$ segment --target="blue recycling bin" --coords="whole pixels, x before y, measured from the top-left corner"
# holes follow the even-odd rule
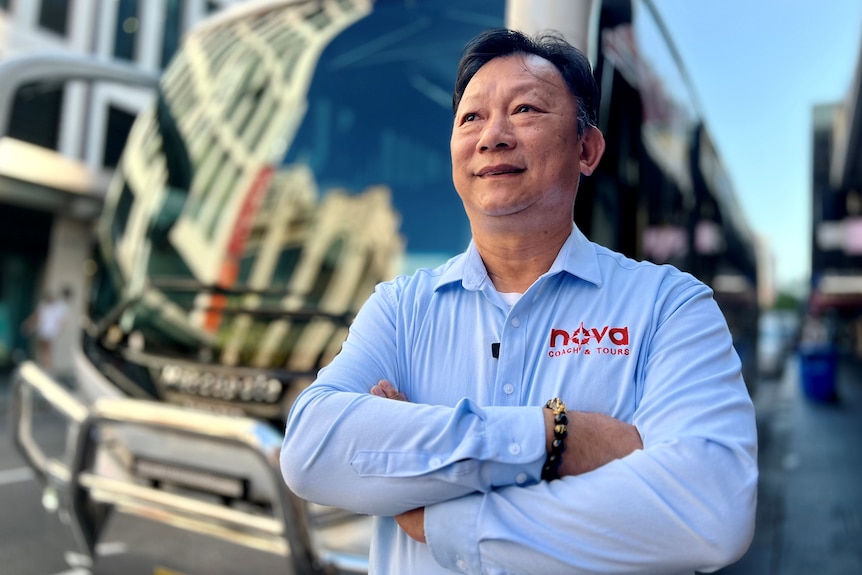
[[[838,356],[836,348],[830,345],[810,345],[802,344],[798,349],[799,370],[802,389],[806,396],[814,401],[830,402],[837,399],[836,384],[836,376]]]

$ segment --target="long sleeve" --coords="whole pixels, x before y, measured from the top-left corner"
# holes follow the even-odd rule
[[[427,507],[426,512],[426,536],[434,558],[444,567],[467,573],[616,573],[637,574],[710,572],[735,560],[747,549],[753,534],[757,476],[754,410],[739,373],[739,364],[720,312],[705,287],[664,302],[655,333],[643,353],[643,394],[632,419],[643,436],[644,449],[584,475],[522,487],[507,487]]]
[[[340,354],[297,399],[289,414],[281,456],[282,473],[289,487],[301,497],[312,501],[373,515],[392,515],[414,508],[444,501],[472,492],[485,492],[504,485],[538,482],[544,457],[544,421],[540,406],[481,406],[466,397],[449,406],[389,400],[370,395],[369,388],[383,378],[398,385],[403,377],[403,353],[394,342],[396,330],[393,307],[381,287],[359,313]],[[464,374],[465,383],[473,383],[468,374]]]

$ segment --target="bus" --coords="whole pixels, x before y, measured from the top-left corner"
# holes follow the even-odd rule
[[[635,258],[675,264],[712,285],[747,370],[756,341],[756,266],[753,239],[676,50],[650,0],[414,0],[285,0],[245,2],[216,14],[190,32],[160,80],[152,104],[134,122],[98,221],[89,276],[88,312],[76,359],[77,388],[73,394],[29,362],[16,371],[13,408],[16,445],[46,484],[46,503],[67,510],[70,526],[96,572],[197,573],[366,573],[370,518],[301,501],[283,486],[277,460],[285,419],[294,398],[338,352],[355,313],[377,283],[398,274],[441,263],[465,248],[471,235],[450,171],[451,90],[462,46],[480,30],[505,26],[531,31],[556,27],[591,57],[602,92],[600,126],[609,144],[597,173],[583,181],[573,218],[588,237]],[[39,444],[33,409],[45,402],[70,420],[65,452],[49,453]],[[100,543],[125,541],[123,553],[105,553]]]

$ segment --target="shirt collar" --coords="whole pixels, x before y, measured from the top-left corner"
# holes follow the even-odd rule
[[[563,245],[549,270],[544,275],[552,275],[562,272],[566,272],[598,286],[602,285],[601,276],[595,244],[588,240],[577,227],[573,226],[572,232]],[[472,239],[462,257],[456,258],[453,262],[440,276],[435,286],[435,290],[447,284],[460,281],[465,289],[473,291],[481,289],[489,280],[483,261]]]

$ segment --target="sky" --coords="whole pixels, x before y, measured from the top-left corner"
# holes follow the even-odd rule
[[[815,105],[843,101],[851,85],[862,43],[862,0],[653,0],[674,42],[696,92],[702,112],[753,231],[766,238],[775,259],[777,288],[795,291],[808,280],[810,268],[811,139],[812,109]]]

